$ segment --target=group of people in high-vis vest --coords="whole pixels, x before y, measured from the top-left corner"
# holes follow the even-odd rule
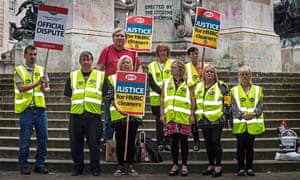
[[[227,84],[218,79],[216,68],[209,64],[201,64],[198,60],[199,49],[195,47],[191,47],[187,50],[190,61],[185,64],[180,60],[173,60],[169,58],[170,53],[166,44],[159,44],[156,52],[165,51],[165,61],[158,60],[148,64],[148,68],[150,91],[150,101],[153,113],[156,117],[156,121],[160,120],[163,125],[163,132],[165,137],[170,135],[171,139],[171,151],[173,164],[169,173],[170,177],[181,173],[181,176],[188,176],[187,162],[188,156],[188,136],[193,135],[194,142],[193,151],[199,151],[199,141],[198,128],[202,128],[202,133],[205,141],[208,160],[208,167],[202,171],[202,175],[210,175],[214,177],[221,176],[223,171],[221,166],[222,154],[221,136],[224,125],[232,124],[232,133],[237,137],[237,146],[238,176],[246,175],[250,176],[254,176],[253,165],[254,137],[265,132],[263,114],[263,91],[261,87],[252,84],[251,79],[251,71],[249,67],[243,65],[238,74],[239,84],[230,90]],[[182,164],[180,170],[178,161],[179,147],[181,148],[181,154]],[[160,114],[156,115],[155,108],[160,107]],[[162,141],[157,144],[166,146]],[[157,138],[159,138],[161,133],[157,132]],[[246,159],[246,165],[243,163]],[[161,103],[158,104],[159,98]],[[158,127],[157,131],[161,130]]]
[[[263,109],[263,88],[253,84],[251,80],[252,76],[251,69],[247,66],[242,66],[238,73],[239,84],[229,89],[227,84],[218,79],[216,68],[209,64],[205,64],[198,61],[199,50],[195,47],[190,47],[187,52],[190,61],[185,64],[182,60],[170,59],[170,48],[164,44],[159,44],[156,49],[158,59],[148,64],[148,82],[150,89],[150,102],[156,122],[156,134],[158,149],[162,150],[171,151],[172,161],[172,167],[168,173],[171,177],[177,175],[188,176],[188,139],[192,134],[194,141],[193,151],[199,151],[200,145],[198,128],[201,129],[205,142],[208,161],[208,167],[203,170],[201,174],[216,177],[222,176],[222,149],[221,140],[223,127],[230,120],[232,127],[232,133],[237,137],[237,146],[238,176],[254,176],[253,166],[254,142],[256,136],[265,132]],[[71,153],[73,162],[72,175],[76,176],[82,174],[84,169],[84,141],[86,137],[90,155],[90,170],[92,175],[96,176],[100,175],[100,142],[103,132],[103,127],[101,119],[103,100],[110,104],[109,111],[112,127],[115,129],[116,149],[118,164],[113,176],[121,176],[126,172],[133,176],[137,176],[138,172],[133,166],[135,150],[135,138],[143,116],[129,116],[117,108],[114,101],[114,88],[116,84],[116,75],[112,74],[105,76],[105,72],[93,68],[93,54],[88,51],[82,51],[79,56],[80,69],[71,72],[65,84],[64,95],[70,103],[70,119],[69,130]],[[38,140],[35,171],[41,173],[49,173],[44,164],[47,149],[46,142],[48,137],[47,126],[46,104],[44,93],[50,92],[49,79],[43,68],[35,64],[37,49],[33,46],[27,46],[24,55],[26,60],[25,64],[16,67],[14,75],[15,99],[15,112],[20,114],[20,140],[19,161],[22,174],[31,174],[28,163],[29,149],[29,143],[32,132],[32,125],[36,128]],[[135,71],[135,62],[130,55],[122,55],[117,62],[117,71]],[[123,33],[126,31],[118,31],[115,33]],[[179,158],[182,162],[179,168]]]

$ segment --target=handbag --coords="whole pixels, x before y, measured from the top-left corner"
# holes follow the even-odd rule
[[[108,161],[117,161],[116,150],[116,146],[115,135],[114,133],[113,138],[112,140],[107,140],[106,145],[106,156],[105,160]]]
[[[148,151],[146,147],[146,133],[143,131],[141,131],[139,135],[140,136],[139,140],[140,138],[141,154],[141,162],[152,162],[152,160],[151,156]]]

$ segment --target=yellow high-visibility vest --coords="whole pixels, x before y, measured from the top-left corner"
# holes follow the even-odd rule
[[[161,71],[157,61],[153,61],[152,63],[148,64],[148,72],[152,75],[153,79],[157,85],[161,88],[162,86],[163,80],[169,78],[171,75],[171,64],[173,60],[169,59],[167,59],[164,65],[164,67],[162,71]],[[160,95],[158,94],[150,88],[150,102],[151,106],[160,106]]]
[[[209,121],[214,122],[221,118],[223,114],[222,110],[223,108],[223,95],[219,86],[217,82],[208,89],[206,93],[205,92],[205,82],[201,82],[197,84],[195,88],[196,108],[195,114],[196,118],[197,121],[201,120],[203,116],[204,115]]]
[[[171,78],[164,80],[164,96],[165,94],[164,101],[164,112],[167,124],[168,123],[172,121],[173,121],[180,124],[188,125],[190,124],[190,120],[189,120],[191,113],[191,105],[190,92],[186,82],[183,83],[176,89],[175,83],[173,78],[171,76]]]
[[[34,106],[44,108],[46,107],[45,98],[44,94],[41,90],[41,86],[39,85],[32,89],[25,92],[19,92],[19,91],[16,84],[16,77],[17,73],[18,75],[22,80],[24,85],[27,85],[35,83],[39,81],[40,77],[44,76],[44,68],[40,66],[36,65],[34,65],[33,73],[33,77],[32,80],[28,71],[24,65],[20,65],[15,68],[14,74],[14,78],[15,84],[14,82],[15,98],[15,104],[14,102],[15,113],[21,113],[33,102],[34,102]]]
[[[249,92],[248,95],[245,93],[241,85],[240,85],[233,87],[231,90],[231,96],[234,98],[237,105],[240,110],[245,114],[250,113],[254,113],[254,111],[260,99],[263,98],[263,88],[259,86],[253,85],[252,84]],[[248,131],[249,134],[256,135],[262,134],[265,130],[264,119],[264,115],[262,112],[261,115],[250,120],[240,119],[238,119],[233,113],[233,124],[232,133],[235,134],[241,134],[247,131]]]
[[[102,94],[102,89],[104,81],[104,76],[105,78],[104,72],[96,70],[92,70],[87,81],[85,81],[84,77],[81,71],[82,70],[77,70],[70,73],[70,82],[72,91],[71,104],[71,114],[81,114],[85,111],[96,114],[101,114]]]

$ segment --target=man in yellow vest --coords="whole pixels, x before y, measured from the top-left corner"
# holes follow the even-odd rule
[[[25,63],[16,67],[14,73],[15,106],[15,113],[19,114],[20,120],[20,128],[19,151],[19,162],[21,169],[21,174],[30,175],[30,169],[28,164],[30,141],[34,127],[36,131],[37,143],[37,148],[35,158],[36,159],[35,166],[35,172],[48,174],[48,170],[45,168],[44,164],[46,157],[47,148],[48,128],[48,122],[47,115],[45,110],[46,106],[44,93],[50,93],[49,79],[47,75],[48,74],[44,74],[44,68],[36,64],[35,65],[37,54],[37,48],[29,44],[25,49],[24,53]]]
[[[189,62],[185,64],[186,73],[187,83],[189,87],[194,87],[201,79],[201,77],[202,69],[205,68],[206,64],[202,67],[202,65],[200,61],[199,60],[199,51],[197,47],[191,47],[187,50],[187,54],[189,58]],[[200,145],[198,129],[198,128],[195,122],[193,125],[192,123],[192,133],[194,141],[193,151],[199,151],[200,149]]]
[[[92,69],[93,59],[93,55],[88,51],[83,51],[80,55],[79,61],[81,68],[70,73],[70,76],[66,83],[64,94],[67,99],[71,101],[70,120],[69,132],[71,148],[71,152],[73,161],[73,167],[72,176],[76,176],[82,174],[84,167],[84,138],[86,138],[88,144],[90,156],[90,169],[93,176],[100,176],[100,141],[103,132],[101,118],[101,107],[103,96],[107,95],[107,88],[103,86],[105,83],[105,76],[104,72]]]

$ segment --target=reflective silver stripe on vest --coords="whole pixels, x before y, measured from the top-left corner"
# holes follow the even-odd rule
[[[238,90],[238,86],[237,86],[235,87],[234,88],[234,93],[236,98],[237,96],[236,100],[236,104],[237,102],[238,107],[242,112],[246,112],[249,113],[254,112],[255,108],[254,106],[253,108],[241,107],[240,102],[240,100]],[[258,102],[259,88],[258,86],[255,86],[255,104],[256,106]]]
[[[187,69],[188,75],[187,82],[188,84],[192,83],[193,79],[192,78],[192,74],[191,63],[188,63],[188,68]]]
[[[254,123],[264,123],[264,120],[259,118],[257,119],[255,119],[255,118],[251,120],[247,120],[243,119],[242,120],[235,118],[233,119],[233,123],[245,123],[249,124]]]
[[[167,106],[164,110],[165,113],[169,111],[173,111],[171,110],[175,111],[180,112],[187,114],[190,114],[191,112],[192,111],[183,108],[177,107],[175,107],[171,105],[169,106]]]
[[[178,100],[186,103],[191,104],[191,103],[190,99],[185,98],[187,97],[175,96],[167,96],[164,98],[164,102],[171,100]]]
[[[149,93],[151,97],[152,96],[161,96],[159,94],[153,91]]]
[[[74,71],[76,72],[73,72],[73,94],[77,94],[79,92],[76,92],[76,88],[77,82],[76,83],[77,79],[78,71]],[[83,89],[82,92],[84,92]]]
[[[84,102],[91,102],[97,104],[101,104],[102,101],[100,100],[98,100],[94,98],[84,97]]]

